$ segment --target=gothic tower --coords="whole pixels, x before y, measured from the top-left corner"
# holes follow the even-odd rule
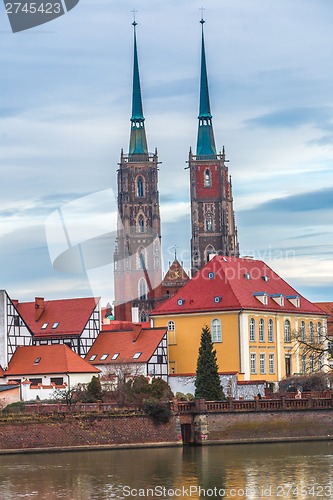
[[[200,21],[202,28],[201,71],[199,117],[196,154],[189,153],[191,212],[191,221],[192,231],[191,246],[192,276],[209,260],[209,255],[216,253],[228,256],[239,256],[239,250],[233,205],[231,177],[229,178],[224,146],[222,152],[218,153],[216,151],[210,106],[203,27],[205,20]]]
[[[137,48],[136,33],[137,24],[134,20],[134,55],[132,109],[129,151],[127,155],[121,152],[118,174],[118,223],[114,259],[115,309],[115,320],[136,321],[144,321],[148,319],[148,314],[154,307],[162,279],[161,262],[161,235],[158,186],[158,163],[157,149],[154,154],[148,152],[142,103]]]

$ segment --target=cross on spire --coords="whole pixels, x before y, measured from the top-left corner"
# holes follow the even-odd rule
[[[203,22],[205,22],[203,18],[204,16],[204,12],[205,8],[201,7],[199,10],[201,11],[201,19],[200,23],[203,24],[205,23]]]
[[[137,25],[136,18],[136,13],[138,12],[134,7],[132,11],[131,11],[133,14],[133,21],[132,25],[135,27]]]

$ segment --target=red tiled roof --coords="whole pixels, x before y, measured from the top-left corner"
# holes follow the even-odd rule
[[[110,320],[110,323],[106,323],[102,325],[102,330],[105,331],[131,331],[133,327],[133,323],[130,321],[126,321]],[[144,328],[150,328],[150,322],[144,322],[140,323],[134,323],[140,325]]]
[[[324,315],[323,311],[302,296],[279,276],[264,262],[257,260],[230,257],[216,256],[210,261],[180,290],[172,297],[152,311],[151,316],[170,314],[180,314],[196,312],[224,311],[245,309],[254,310],[263,310],[275,312],[304,313],[319,315]],[[254,294],[267,293],[267,305],[263,305]],[[280,306],[271,296],[284,295],[284,305]],[[296,296],[300,297],[300,307],[296,307],[287,297],[291,298]],[[215,297],[220,297],[220,302],[214,302]],[[184,302],[179,306],[180,298]]]
[[[63,344],[58,345],[38,346],[21,346],[17,347],[4,376],[47,374],[65,373],[97,373],[100,371],[92,366],[79,356],[67,346]],[[39,357],[40,361],[36,363]]]
[[[140,333],[131,331],[116,331],[102,332],[97,338],[84,359],[95,365],[108,364],[141,363],[146,363],[151,357],[166,333],[166,328],[151,328],[147,329],[142,329]],[[140,358],[133,359],[134,354],[141,352]],[[101,356],[108,354],[106,360],[100,360]],[[111,357],[118,353],[120,355],[112,361]],[[89,361],[93,355],[97,355],[93,360]],[[134,337],[137,340],[133,341]]]
[[[319,303],[315,303],[315,305],[325,312],[328,316],[327,325],[328,334],[333,336],[333,302],[317,302]]]
[[[100,298],[81,298],[54,300],[45,301],[45,307],[38,321],[35,321],[35,302],[19,303],[16,306],[19,313],[30,329],[37,338],[43,337],[52,338],[56,338],[76,335],[80,335]],[[55,323],[60,323],[56,328],[52,328]],[[41,329],[44,324],[47,324],[47,328]]]

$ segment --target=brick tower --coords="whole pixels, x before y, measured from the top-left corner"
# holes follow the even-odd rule
[[[201,68],[199,119],[196,154],[189,153],[191,212],[191,221],[192,231],[191,246],[192,276],[209,260],[209,255],[216,253],[227,256],[239,256],[239,249],[233,204],[231,177],[229,179],[224,147],[220,153],[216,151],[210,106],[203,27],[205,21],[201,18],[202,33]]]
[[[114,255],[115,313],[116,320],[135,321],[147,321],[148,313],[154,308],[160,284],[162,280],[161,261],[161,236],[158,183],[158,163],[157,149],[153,154],[148,152],[142,104],[136,36],[136,28],[137,24],[134,20],[134,55],[132,109],[129,151],[127,155],[121,152],[118,174],[118,221],[117,236]]]

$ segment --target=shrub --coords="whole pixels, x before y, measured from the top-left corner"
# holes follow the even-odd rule
[[[144,401],[143,404],[143,409],[144,413],[150,417],[153,421],[155,425],[163,424],[168,423],[170,419],[172,414],[168,404],[162,402],[158,400],[150,398]]]
[[[3,411],[6,413],[17,413],[25,411],[25,403],[20,401],[19,402],[15,402],[10,404],[5,407]]]

